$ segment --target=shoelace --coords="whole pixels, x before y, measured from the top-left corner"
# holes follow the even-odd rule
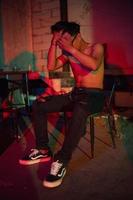
[[[54,175],[58,175],[57,174],[62,166],[62,163],[59,163],[58,159],[57,161],[52,163],[51,168],[50,174]]]
[[[35,156],[39,151],[36,149],[31,149],[31,155],[30,153],[29,157]]]

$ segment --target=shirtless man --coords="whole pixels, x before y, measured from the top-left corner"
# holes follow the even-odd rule
[[[80,139],[84,134],[85,127],[87,118],[89,114],[95,113],[101,111],[103,107],[103,91],[104,59],[104,52],[102,44],[91,44],[84,41],[80,33],[80,27],[78,23],[72,22],[64,22],[60,21],[53,25],[51,28],[53,36],[51,42],[48,54],[48,62],[47,66],[49,71],[59,69],[57,68],[63,67],[64,63],[69,63],[72,69],[74,75],[75,81],[75,86],[71,92],[66,94],[49,96],[41,101],[35,101],[33,104],[33,123],[35,132],[36,140],[36,148],[32,150],[33,151],[18,162],[25,165],[32,164],[40,162],[44,162],[50,160],[52,156],[52,154],[50,150],[47,129],[47,113],[54,112],[68,111],[72,111],[71,123],[69,124],[68,131],[65,135],[64,141],[62,147],[53,157],[53,161],[51,165],[51,169],[49,173],[43,182],[43,186],[51,188],[56,187],[60,185],[66,173],[66,168],[78,143]],[[57,57],[57,48],[60,48],[62,50],[62,54]]]

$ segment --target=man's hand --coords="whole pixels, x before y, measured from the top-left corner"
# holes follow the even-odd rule
[[[54,32],[53,35],[52,42],[51,40],[51,45],[57,45],[57,41],[61,38],[62,34],[62,32]]]
[[[58,39],[57,44],[60,48],[64,50],[69,52],[73,49],[72,42],[72,41],[62,37],[63,38]]]

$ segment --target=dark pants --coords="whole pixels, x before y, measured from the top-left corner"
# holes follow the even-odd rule
[[[63,145],[61,149],[55,156],[55,158],[60,160],[67,164],[71,158],[72,154],[84,132],[86,125],[86,120],[89,114],[95,113],[101,111],[103,107],[103,105],[104,99],[102,90],[98,89],[78,88],[74,88],[72,92],[67,94],[46,97],[46,101],[45,102],[35,101],[33,104],[33,123],[35,132],[36,140],[36,148],[39,149],[47,148],[49,142],[47,128],[47,113],[59,112],[66,111],[72,111],[72,116],[70,124],[69,122],[68,132],[65,136]]]

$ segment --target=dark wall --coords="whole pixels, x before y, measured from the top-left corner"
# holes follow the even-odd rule
[[[93,29],[95,40],[99,42],[106,43],[107,47],[107,52],[106,52],[108,67],[111,68],[117,68],[125,74],[126,68],[130,68],[131,73],[133,74],[133,42],[133,1],[131,0],[109,0],[111,1],[103,0],[93,0],[92,2],[93,16],[94,31]]]

